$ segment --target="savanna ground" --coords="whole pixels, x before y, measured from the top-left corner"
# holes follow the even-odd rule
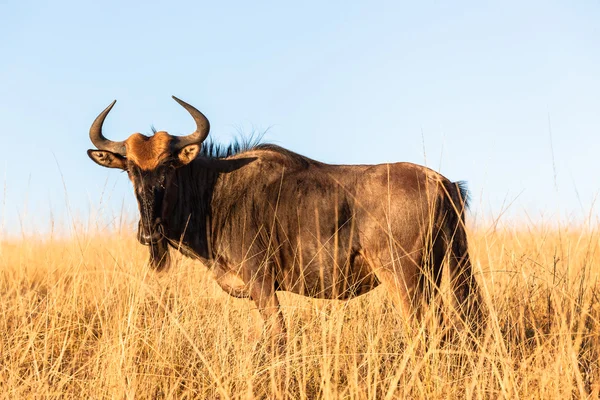
[[[319,301],[284,293],[281,298],[290,341],[286,353],[277,358],[266,351],[265,340],[255,341],[256,317],[248,300],[230,298],[212,280],[206,269],[196,262],[179,257],[168,272],[157,274],[146,267],[147,250],[136,242],[134,231],[78,229],[67,239],[36,235],[0,241],[0,398],[214,398],[369,399],[396,398],[597,398],[600,387],[600,292],[597,279],[600,268],[600,237],[598,221],[577,226],[522,223],[481,226],[469,229],[470,251],[487,310],[487,331],[480,335],[475,346],[462,335],[441,344],[442,328],[425,334],[417,326],[407,327],[393,307],[383,287],[349,302]]]

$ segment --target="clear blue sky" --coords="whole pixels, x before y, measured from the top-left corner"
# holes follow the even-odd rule
[[[508,213],[515,216],[577,218],[592,211],[597,217],[600,204],[592,204],[600,189],[600,5],[599,1],[348,2],[235,2],[69,1],[37,2],[6,0],[0,3],[0,119],[3,140],[0,149],[0,172],[6,187],[6,204],[1,208],[7,231],[18,230],[19,214],[42,230],[51,217],[64,219],[67,203],[76,219],[97,208],[104,186],[111,196],[103,202],[104,212],[136,212],[136,204],[125,174],[99,167],[87,158],[89,126],[97,114],[115,98],[119,101],[105,124],[106,136],[120,140],[135,132],[149,133],[151,125],[174,134],[185,134],[194,128],[192,119],[169,97],[173,94],[199,107],[211,121],[213,138],[226,143],[236,132],[270,128],[265,139],[319,160],[335,163],[376,163],[394,161],[425,163],[453,180],[467,180],[472,190],[474,216],[499,214],[505,203],[513,203]]]

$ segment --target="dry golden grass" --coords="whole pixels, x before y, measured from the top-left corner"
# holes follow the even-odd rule
[[[598,273],[600,268],[600,235],[597,227],[522,226],[471,230],[470,250],[489,313],[487,330],[475,348],[462,338],[441,345],[433,332],[423,347],[423,334],[407,333],[382,288],[349,302],[317,301],[290,294],[281,295],[290,340],[286,354],[278,358],[264,351],[264,343],[251,339],[255,317],[247,300],[229,298],[212,280],[205,267],[186,259],[177,258],[177,265],[159,275],[145,267],[147,253],[130,232],[118,234],[78,234],[72,239],[46,239],[34,237],[0,242],[0,393],[2,398],[42,397],[47,398],[284,398],[303,399],[326,398],[361,399],[404,398],[598,398],[600,341]]]

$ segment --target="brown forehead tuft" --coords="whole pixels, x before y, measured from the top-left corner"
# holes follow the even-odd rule
[[[133,162],[142,169],[149,170],[156,168],[162,161],[170,155],[170,144],[172,140],[172,136],[162,130],[150,137],[137,133],[133,134],[125,141],[127,158]]]

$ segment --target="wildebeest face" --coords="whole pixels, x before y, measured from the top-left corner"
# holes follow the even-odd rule
[[[133,164],[127,171],[130,179],[132,181],[140,213],[140,219],[138,227],[138,239],[142,245],[150,245],[161,240],[164,233],[163,218],[163,205],[165,198],[165,192],[167,188],[167,180],[170,180],[174,168],[164,165],[152,170],[146,171]]]
[[[166,219],[164,214],[167,206],[168,193],[176,169],[193,161],[199,152],[202,141],[206,138],[209,128],[208,120],[195,108],[175,98],[183,106],[193,115],[198,129],[190,135],[182,137],[172,136],[162,130],[149,137],[136,132],[123,142],[114,142],[104,138],[101,129],[104,119],[114,104],[114,102],[98,116],[89,132],[92,142],[101,150],[88,150],[89,157],[101,166],[126,170],[133,185],[139,208],[140,216],[138,227],[138,240],[143,244],[149,246],[152,265],[159,270],[164,268],[169,264],[168,242],[165,236],[166,228],[165,223]]]

